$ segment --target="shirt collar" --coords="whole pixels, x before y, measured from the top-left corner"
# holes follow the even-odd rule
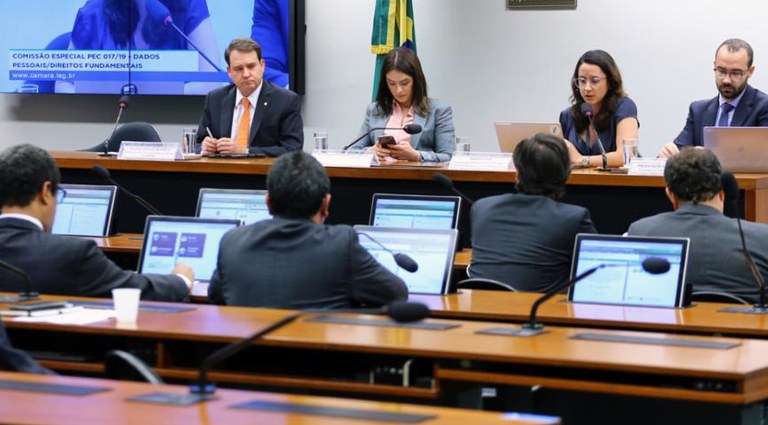
[[[38,219],[32,216],[24,214],[12,213],[8,213],[0,215],[0,219],[6,219],[10,218],[24,220],[36,225],[41,231],[45,231],[42,222]]]
[[[251,95],[247,97],[249,101],[251,106],[255,108],[257,102],[261,91],[264,85],[263,79],[262,82],[251,94]],[[242,93],[237,89],[236,91],[235,108],[239,107],[244,97]]]

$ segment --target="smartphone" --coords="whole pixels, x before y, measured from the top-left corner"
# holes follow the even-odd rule
[[[384,135],[377,138],[377,143],[382,147],[387,147],[387,146],[395,144],[396,142],[393,136],[388,135]]]

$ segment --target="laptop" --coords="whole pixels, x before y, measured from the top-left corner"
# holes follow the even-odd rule
[[[52,230],[53,234],[103,237],[111,235],[112,218],[117,188],[112,185],[87,185],[61,184],[60,187],[66,192],[66,196],[57,206]]]
[[[562,130],[559,123],[540,123],[518,122],[495,122],[494,124],[498,140],[500,152],[507,153],[513,153],[516,147],[521,141],[538,133],[544,133],[551,134],[562,137]]]
[[[246,225],[259,221],[272,218],[268,210],[266,203],[266,190],[259,190],[219,189],[213,188],[201,188],[199,194],[195,216],[199,217],[213,218],[239,219]]]
[[[667,307],[674,308],[683,307],[685,302],[685,279],[689,242],[688,238],[642,237],[612,235],[578,234],[576,238],[572,264],[571,278],[601,264],[610,266],[599,270],[569,288],[568,301],[577,302],[650,307]],[[669,261],[671,268],[666,273],[655,275],[645,272],[642,268],[642,261],[649,257],[660,257]]]
[[[220,241],[223,235],[228,231],[241,225],[241,221],[237,219],[161,216],[149,215],[146,220],[143,244],[140,254],[138,272],[143,273],[168,274],[178,262],[184,262],[190,265],[195,273],[196,281],[192,289],[192,295],[207,295],[207,290],[210,279],[216,267]]]
[[[415,229],[384,227],[364,226],[358,225],[354,227],[358,234],[361,245],[367,249],[377,261],[405,282],[411,294],[426,294],[441,295],[449,292],[458,232],[454,229]],[[377,242],[393,252],[407,254],[418,264],[418,269],[414,274],[397,267],[392,254],[383,249]]]
[[[734,172],[768,172],[768,151],[766,147],[768,143],[768,127],[704,127],[703,132],[703,146],[710,149],[718,158],[724,170]]]
[[[439,196],[417,195],[387,194],[375,193],[373,197],[369,222],[369,226],[429,229],[457,229],[461,207],[461,198],[457,196]]]

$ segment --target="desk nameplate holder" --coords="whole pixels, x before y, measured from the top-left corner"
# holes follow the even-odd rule
[[[514,170],[512,163],[512,153],[480,152],[455,152],[450,161],[448,168],[452,170],[495,171],[509,171]]]
[[[231,407],[238,409],[246,409],[275,412],[330,417],[334,417],[361,420],[367,420],[402,423],[419,423],[437,417],[433,415],[391,412],[337,407],[331,407],[272,401],[260,400],[237,404]]]
[[[179,144],[173,143],[143,142],[129,141],[123,141],[120,146],[117,159],[126,160],[146,160],[171,161],[200,158],[200,155],[190,155],[186,157],[181,151]]]
[[[639,175],[664,176],[664,170],[667,158],[632,158],[629,165],[628,174],[631,175]]]
[[[149,305],[144,305],[140,303],[139,307],[139,311],[146,311],[166,313],[175,313],[179,312],[192,311],[196,309],[195,307],[183,306],[171,306]],[[71,304],[89,309],[108,310],[114,309],[114,304],[110,301],[101,302],[97,301],[72,301]]]
[[[7,390],[52,394],[78,396],[85,396],[101,392],[105,392],[112,389],[107,387],[84,386],[63,384],[43,383],[7,380],[0,380],[0,389]]]
[[[368,168],[372,165],[378,165],[378,161],[373,153],[362,150],[313,150],[312,155],[325,167],[341,167]]]
[[[307,322],[329,323],[340,324],[346,324],[367,326],[380,327],[393,327],[419,329],[432,330],[446,330],[461,327],[457,324],[453,324],[429,322],[400,323],[387,319],[369,319],[353,317],[346,317],[331,315],[321,315],[305,320]]]

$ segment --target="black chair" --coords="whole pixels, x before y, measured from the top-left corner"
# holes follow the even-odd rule
[[[108,151],[113,152],[119,151],[122,141],[161,142],[161,138],[155,129],[149,122],[137,121],[124,124],[118,127],[109,139],[107,145]],[[84,149],[81,151],[98,152],[104,152],[104,144],[101,143],[90,148]]]
[[[730,293],[714,291],[696,291],[691,294],[691,301],[725,303],[734,303],[748,305],[753,304],[746,300]]]
[[[457,289],[472,289],[495,290],[518,292],[513,286],[506,283],[492,279],[478,278],[469,278],[457,282]]]
[[[128,352],[121,350],[111,350],[106,355],[104,362],[106,377],[110,379],[137,381],[142,381],[154,384],[162,384],[165,382],[145,362],[136,356]]]

